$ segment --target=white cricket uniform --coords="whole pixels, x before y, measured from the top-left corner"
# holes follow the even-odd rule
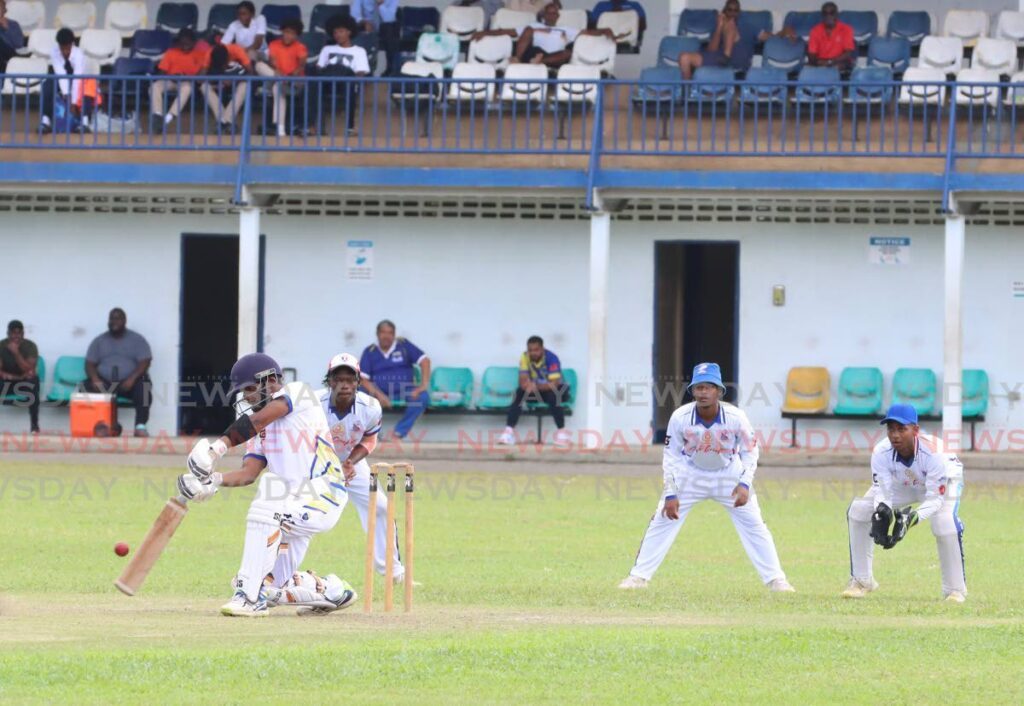
[[[307,383],[293,382],[284,386],[272,398],[288,400],[291,412],[269,425],[257,436],[247,442],[244,459],[257,458],[266,463],[266,472],[261,476],[256,496],[250,506],[247,525],[246,548],[239,576],[240,584],[252,601],[268,572],[272,573],[274,586],[283,586],[299,569],[313,535],[333,529],[348,499],[339,459],[331,442],[329,426],[316,392]]]
[[[695,402],[677,408],[669,421],[663,458],[664,492],[638,552],[631,575],[649,580],[665,558],[692,507],[700,501],[713,499],[727,509],[747,553],[764,583],[785,578],[771,533],[763,521],[753,483],[759,455],[752,428],[745,414],[733,405],[719,402],[719,416],[708,426],[698,415]],[[669,520],[662,513],[665,499],[673,496],[679,499],[679,520]],[[743,507],[734,507],[733,491],[740,482],[749,488],[749,500]]]
[[[382,410],[378,399],[358,390],[353,405],[349,410],[336,410],[332,404],[332,391],[324,388],[317,393],[328,422],[335,451],[342,462],[348,458],[354,447],[362,441],[364,437],[379,434],[382,422]],[[396,524],[389,528],[387,521],[387,497],[382,486],[377,494],[376,505],[377,518],[375,528],[375,565],[378,573],[384,574],[386,547],[391,546],[394,552],[394,577],[404,576],[404,568],[401,563]],[[355,464],[356,475],[347,483],[348,496],[355,507],[365,532],[368,518],[370,466],[364,458]]]
[[[864,496],[853,501],[848,510],[848,516],[851,577],[869,585],[873,580],[872,566],[874,543],[870,536],[872,515],[879,504],[884,503],[894,510],[904,505],[920,503],[917,509],[919,520],[931,520],[931,529],[936,541],[942,577],[942,586],[945,596],[954,591],[966,593],[962,540],[964,526],[957,515],[963,488],[963,467],[956,455],[944,452],[939,439],[922,433],[918,436],[914,456],[908,465],[898,454],[887,438],[875,446],[871,459],[872,487]]]

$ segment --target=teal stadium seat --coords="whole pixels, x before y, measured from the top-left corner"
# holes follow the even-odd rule
[[[986,415],[989,398],[989,381],[986,371],[978,369],[968,369],[963,371],[962,378],[962,414],[965,419],[973,417],[980,417]]]
[[[440,367],[432,370],[430,385],[431,406],[441,408],[466,408],[471,406],[473,391],[473,375],[470,368]]]
[[[79,384],[86,379],[85,364],[85,358],[74,356],[62,356],[57,359],[54,370],[54,378],[52,386],[47,396],[47,401],[63,404],[69,403],[71,396],[76,390]]]
[[[562,373],[564,382],[568,385],[570,389],[568,397],[562,401],[562,407],[567,410],[572,410],[578,391],[578,377],[575,369],[563,369]],[[542,401],[532,401],[527,404],[527,408],[531,410],[546,408],[546,404]]]
[[[868,367],[852,367],[843,369],[840,375],[837,392],[837,403],[832,413],[837,415],[860,416],[868,416],[880,414],[883,404],[883,377],[881,372],[878,368]]]
[[[10,393],[8,394],[0,395],[0,404],[19,403],[27,402],[27,397],[24,395]],[[40,355],[37,360],[37,364],[36,368],[37,372],[37,376],[40,382],[40,386],[45,380],[45,363],[43,358]]]
[[[931,415],[935,407],[937,388],[937,380],[934,372],[929,369],[901,368],[895,372],[892,384],[892,404],[908,404],[914,407],[920,415]]]
[[[515,392],[519,384],[519,372],[517,367],[490,366],[484,372],[481,387],[481,396],[477,406],[481,409],[500,409],[510,407]]]

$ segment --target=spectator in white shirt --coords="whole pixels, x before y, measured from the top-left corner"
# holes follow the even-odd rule
[[[97,91],[95,79],[85,80],[69,78],[49,78],[42,84],[42,102],[40,134],[49,134],[52,130],[52,120],[60,102],[60,109],[68,117],[59,127],[58,132],[70,131],[81,132],[88,131],[91,116],[95,108]],[[85,55],[75,44],[75,34],[68,28],[62,28],[56,35],[57,46],[51,50],[49,61],[51,72],[58,77],[82,76],[89,73]]]
[[[579,35],[605,36],[614,41],[618,39],[610,29],[578,30],[574,28],[557,26],[560,15],[560,2],[549,2],[544,8],[540,16],[539,21],[518,29],[493,30],[477,33],[474,37],[507,35],[517,40],[511,62],[516,63],[542,64],[553,70],[569,62],[572,55],[572,45]]]
[[[244,48],[252,60],[256,60],[265,43],[266,27],[266,19],[261,15],[256,15],[254,3],[248,0],[244,0],[237,5],[237,19],[229,25],[222,39],[223,44],[236,44]]]
[[[356,22],[351,16],[337,15],[328,22],[327,30],[336,44],[325,46],[320,52],[317,62],[317,71],[320,75],[347,78],[367,76],[370,72],[368,57],[364,48],[354,44],[353,40],[359,31]],[[316,90],[320,92],[319,99],[322,114],[328,110],[331,116],[338,107],[343,107],[347,116],[347,134],[356,135],[355,121],[359,103],[360,83],[356,81],[346,80],[340,88],[334,83],[316,83]]]

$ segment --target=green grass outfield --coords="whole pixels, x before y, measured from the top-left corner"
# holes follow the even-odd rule
[[[239,561],[249,489],[227,492],[190,512],[139,597],[123,597],[110,584],[126,561],[113,555],[112,544],[123,539],[135,548],[171,491],[174,470],[67,465],[43,459],[42,463],[0,462],[0,525],[4,544],[0,588],[0,702],[135,703],[395,703],[865,703],[1023,703],[1024,635],[1022,537],[1024,485],[970,485],[962,506],[970,597],[964,606],[942,603],[935,547],[928,526],[916,527],[900,547],[876,556],[876,574],[883,589],[862,602],[839,599],[848,571],[845,507],[865,483],[788,481],[780,470],[764,469],[757,480],[763,508],[797,595],[769,595],[748,562],[725,512],[708,502],[694,510],[657,578],[648,591],[621,592],[615,586],[626,575],[657,496],[659,469],[650,468],[650,478],[572,475],[572,464],[508,466],[510,475],[422,470],[418,484],[416,574],[422,584],[413,615],[364,615],[356,608],[322,618],[301,618],[282,610],[259,622],[218,616]],[[306,565],[322,573],[337,572],[361,591],[363,537],[351,507],[333,533],[316,539]]]

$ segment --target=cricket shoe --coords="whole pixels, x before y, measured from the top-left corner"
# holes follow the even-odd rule
[[[503,445],[514,445],[516,441],[514,430],[510,427],[506,427],[506,428],[500,437],[499,436],[498,442]]]
[[[626,590],[637,589],[644,589],[648,588],[649,580],[633,575],[629,575],[619,584],[618,588]]]
[[[847,586],[841,595],[844,598],[863,598],[869,593],[878,589],[879,585],[873,578],[867,584],[857,579],[851,578]]]
[[[786,579],[783,578],[779,579],[775,579],[768,584],[769,591],[775,593],[796,593],[794,588]]]
[[[267,604],[262,590],[256,602],[251,602],[243,591],[237,591],[230,601],[221,607],[221,614],[226,616],[235,617],[266,617],[269,613]]]
[[[946,596],[944,600],[947,602],[958,603],[963,603],[967,600],[965,594],[959,591],[950,591]]]

